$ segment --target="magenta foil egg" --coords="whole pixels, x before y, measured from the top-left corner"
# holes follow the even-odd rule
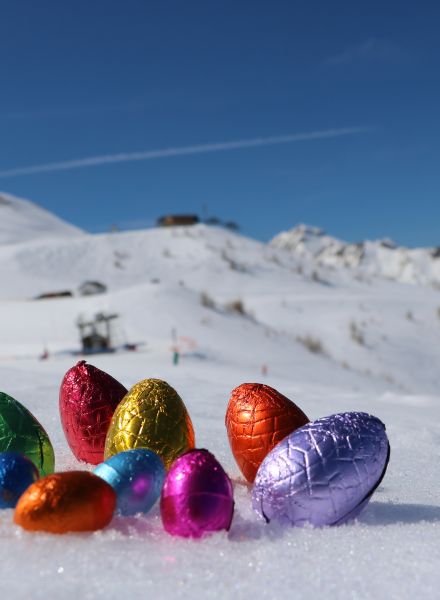
[[[174,461],[167,475],[162,492],[160,505],[163,524],[166,531],[172,535],[198,538],[206,533],[224,529],[228,530],[232,521],[234,506],[232,482],[220,464],[210,452],[204,449],[194,449],[182,455]]]

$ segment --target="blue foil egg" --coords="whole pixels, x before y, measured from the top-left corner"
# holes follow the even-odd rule
[[[96,467],[94,473],[112,486],[117,496],[116,512],[122,515],[132,515],[140,512],[145,513],[149,511],[160,496],[165,476],[165,469],[161,458],[153,451],[138,448],[118,453]]]
[[[13,452],[2,452],[0,455],[0,509],[14,508],[24,491],[39,478],[38,470],[30,460],[21,454]]]

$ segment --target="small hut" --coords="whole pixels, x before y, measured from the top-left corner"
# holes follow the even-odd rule
[[[80,285],[78,289],[80,296],[86,296],[99,294],[106,293],[108,287],[102,283],[98,281],[86,281]]]
[[[58,291],[46,292],[39,295],[34,298],[36,300],[59,299],[57,298],[69,298],[73,297],[73,293],[71,291],[67,290],[60,290],[62,291]]]
[[[179,215],[167,215],[162,217],[158,219],[157,224],[159,227],[186,226],[194,225],[199,223],[199,218],[197,215],[185,214]]]

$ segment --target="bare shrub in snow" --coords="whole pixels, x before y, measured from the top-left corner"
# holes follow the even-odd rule
[[[229,312],[244,316],[248,315],[244,305],[243,301],[240,299],[236,299],[225,304],[225,309]]]
[[[299,336],[295,339],[300,343],[308,350],[312,353],[317,354],[325,354],[325,351],[321,341],[317,338],[310,335],[304,336]]]
[[[277,254],[272,254],[265,257],[267,261],[277,265],[279,266],[283,266],[283,264],[280,258]]]
[[[381,375],[384,380],[388,383],[390,384],[394,384],[396,383],[396,379],[395,381],[394,377],[387,373],[382,373]]]
[[[350,336],[353,341],[358,344],[362,346],[366,345],[365,344],[365,341],[364,334],[355,321],[351,321],[349,325]]]
[[[214,309],[216,308],[216,304],[214,300],[205,292],[202,292],[200,296],[200,302],[203,307],[210,309]]]
[[[227,263],[230,269],[239,272],[246,272],[247,270],[245,266],[229,256],[227,252],[223,249],[221,253],[221,258]]]
[[[329,285],[329,282],[325,279],[315,270],[313,270],[310,277],[312,281],[323,285]]]

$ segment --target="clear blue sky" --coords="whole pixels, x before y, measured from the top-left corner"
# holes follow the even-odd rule
[[[208,214],[237,221],[244,232],[264,240],[301,221],[321,226],[333,234],[351,240],[389,236],[407,245],[440,244],[440,180],[439,157],[440,123],[440,10],[438,2],[277,1],[105,0],[0,0],[0,171],[97,156],[146,151],[343,128],[365,128],[358,134],[281,144],[118,163],[0,178],[0,189],[29,198],[85,229],[102,232],[113,222],[124,228],[145,225],[167,212],[200,212],[206,204]]]

